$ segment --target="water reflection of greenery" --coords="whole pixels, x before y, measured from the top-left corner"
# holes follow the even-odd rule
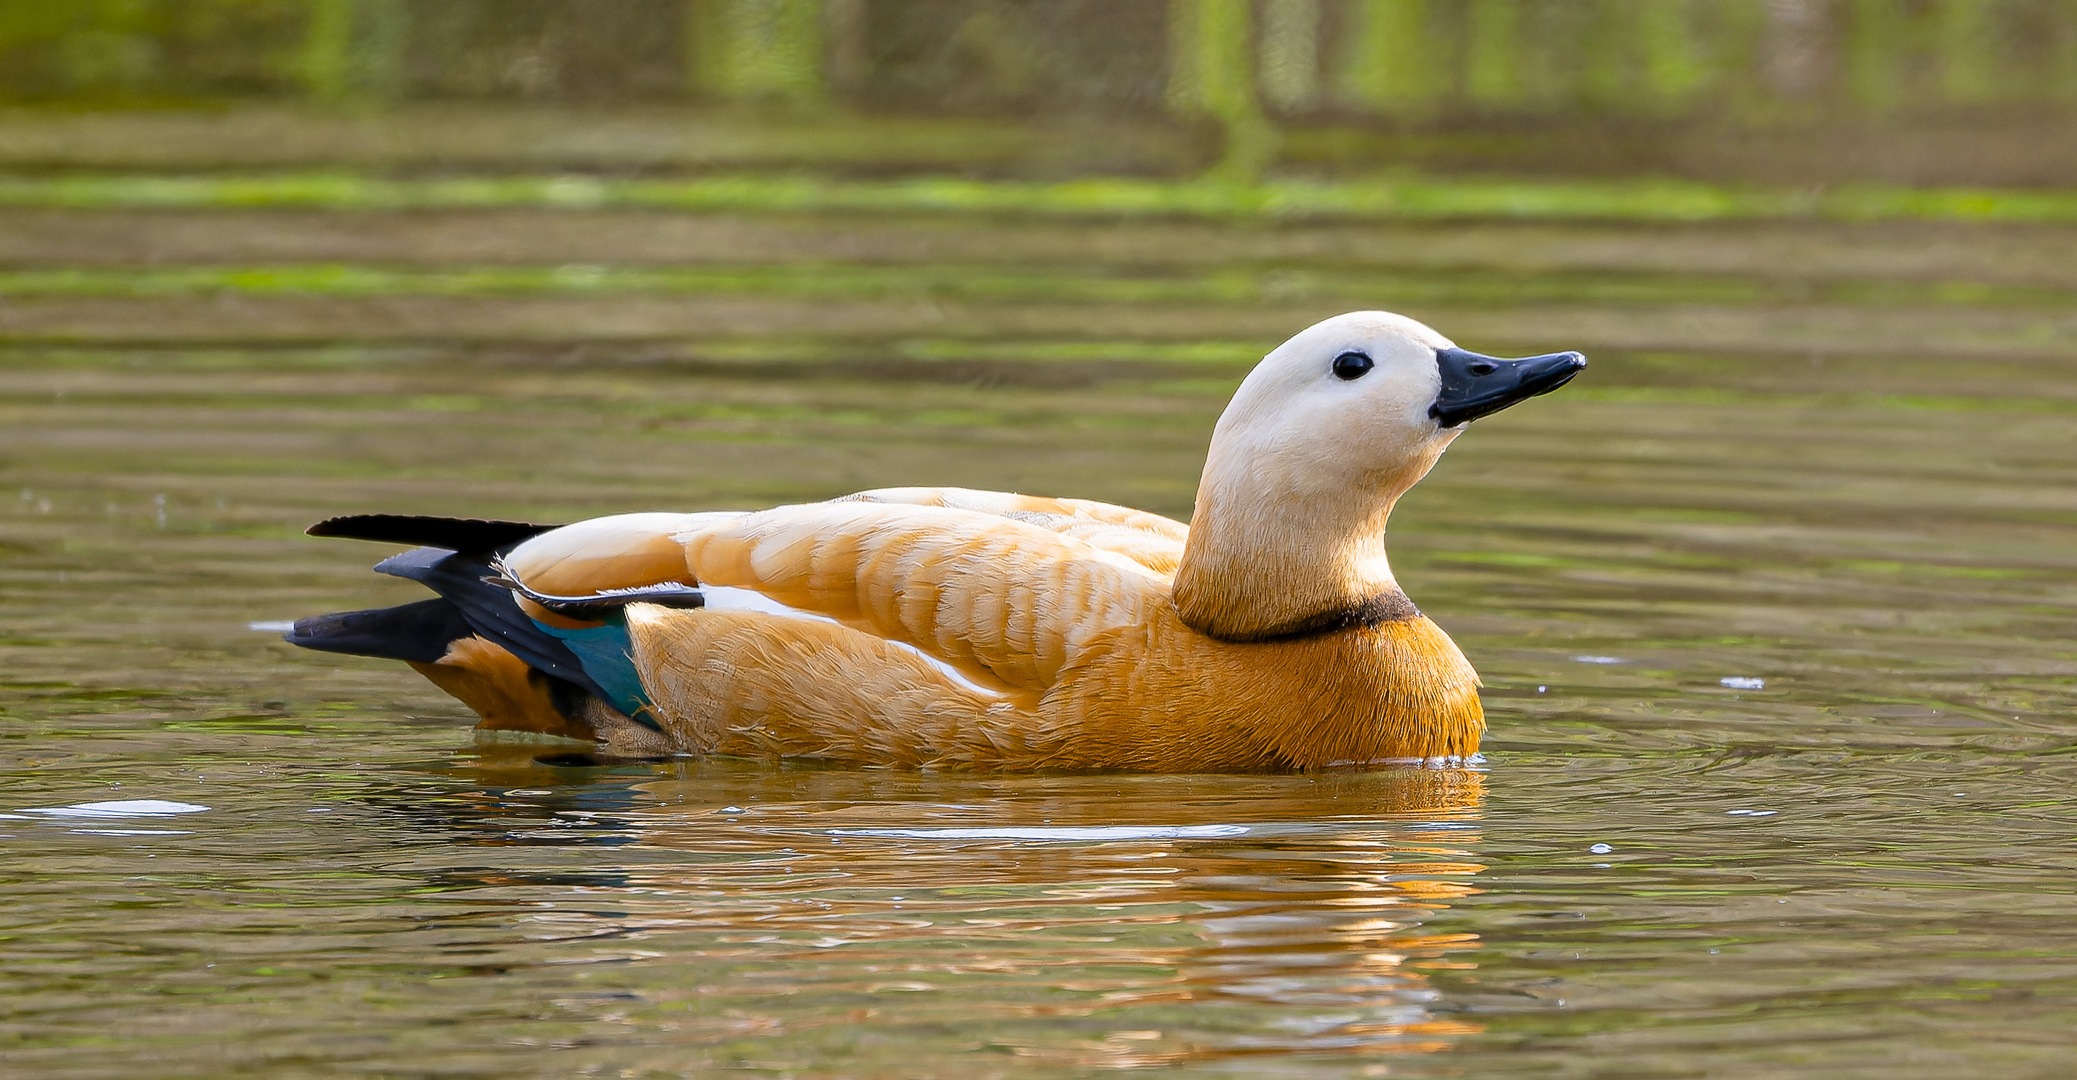
[[[1397,274],[1343,267],[1330,271],[1285,267],[1228,269],[1207,273],[1127,271],[1094,267],[1012,269],[987,266],[872,267],[799,265],[678,268],[584,267],[478,267],[431,270],[402,270],[350,265],[309,265],[0,271],[0,296],[140,296],[220,293],[358,296],[442,296],[564,294],[737,294],[829,299],[897,299],[938,295],[970,299],[1062,300],[1111,304],[1262,302],[1332,298],[1353,302],[1390,295],[1399,303],[1584,301],[1626,303],[1776,303],[1793,300],[1902,305],[2051,306],[2070,302],[2067,290],[2041,287],[1902,282],[1807,283],[1691,274],[1535,274],[1441,270]]]
[[[1391,174],[1344,182],[1275,180],[1089,178],[1055,182],[1026,182],[942,176],[873,180],[764,175],[665,180],[532,175],[405,179],[348,173],[294,173],[244,176],[136,176],[87,174],[0,178],[0,205],[82,208],[306,207],[328,209],[398,209],[516,207],[579,209],[631,208],[746,212],[969,213],[1112,217],[1200,217],[1231,220],[1367,220],[1500,219],[1652,221],[1771,220],[2077,222],[2077,195],[2053,189],[1923,188],[1860,182],[1820,188],[1743,185],[1672,179],[1504,179]]]

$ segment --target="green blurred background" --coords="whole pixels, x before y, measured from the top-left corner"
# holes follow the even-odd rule
[[[820,167],[862,176],[923,171],[1008,179],[1086,175],[1349,178],[1396,170],[1576,177],[1660,176],[1793,187],[1854,181],[1923,186],[2054,187],[2077,174],[2077,3],[2063,0],[834,0],[8,0],[0,9],[0,162],[9,169],[369,168],[434,171],[544,169],[658,177],[726,168]]]

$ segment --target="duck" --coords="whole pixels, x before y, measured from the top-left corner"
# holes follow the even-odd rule
[[[1464,762],[1477,754],[1485,727],[1477,674],[1461,650],[1400,588],[1386,555],[1386,525],[1395,505],[1472,421],[1563,386],[1587,365],[1578,351],[1505,359],[1464,350],[1426,325],[1395,313],[1362,310],[1324,319],[1271,350],[1239,385],[1214,427],[1190,522],[1096,501],[944,487],[889,488],[762,510],[627,513],[562,524],[371,513],[330,518],[306,532],[413,546],[374,569],[422,583],[435,595],[407,605],[302,618],[285,639],[307,649],[403,661],[477,714],[480,730],[582,739],[616,759],[706,755],[816,759],[857,767],[1160,772],[1300,772],[1347,766]]]

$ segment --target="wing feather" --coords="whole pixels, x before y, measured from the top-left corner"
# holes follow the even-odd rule
[[[835,500],[897,505],[936,506],[977,512],[1010,519],[1080,539],[1102,549],[1122,554],[1162,574],[1174,574],[1188,534],[1188,525],[1144,511],[1091,500],[1043,497],[951,487],[909,487],[870,490]]]
[[[751,589],[787,604],[923,650],[959,668],[978,667],[1013,687],[1044,688],[1082,645],[1105,628],[1136,621],[1149,605],[1165,602],[1168,579],[1138,561],[1061,533],[983,512],[937,506],[851,501],[776,508],[677,533],[688,567],[701,582]]]
[[[540,592],[573,597],[671,582],[749,589],[787,607],[911,646],[984,682],[1042,691],[1103,628],[1139,621],[1148,605],[1164,603],[1188,527],[1157,515],[1086,500],[1055,499],[953,488],[907,488],[865,492],[842,499],[749,513],[630,514],[584,521],[529,539],[505,557],[514,577]]]

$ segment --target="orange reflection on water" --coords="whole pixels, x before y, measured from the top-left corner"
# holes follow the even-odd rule
[[[957,1045],[1081,1068],[1134,1068],[1275,1053],[1396,1054],[1441,1052],[1480,1026],[1452,1017],[1429,971],[1473,969],[1478,936],[1430,928],[1453,901],[1476,892],[1482,774],[1473,771],[1408,769],[1295,777],[991,777],[779,768],[712,761],[679,763],[631,787],[625,809],[565,812],[614,828],[616,856],[630,872],[611,890],[624,943],[668,963],[727,974],[658,987],[625,1020],[646,1037],[699,1045],[761,1038],[868,1037]]]

